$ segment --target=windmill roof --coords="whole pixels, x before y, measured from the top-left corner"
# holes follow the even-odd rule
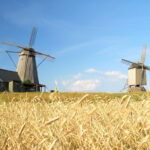
[[[134,64],[130,64],[132,65],[128,68],[131,69],[135,68],[138,69],[142,69],[142,66]],[[147,69],[144,65],[143,68],[143,69]]]
[[[15,81],[21,81],[17,72],[8,70],[0,69],[0,82],[4,82]]]

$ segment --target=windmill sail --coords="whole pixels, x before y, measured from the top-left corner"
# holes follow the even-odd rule
[[[31,37],[30,35],[29,47],[32,47],[35,41],[36,35],[37,32],[35,27],[33,27],[32,30]]]
[[[147,45],[144,45],[144,47],[142,51],[141,62],[142,63],[144,64],[146,55],[147,47]]]

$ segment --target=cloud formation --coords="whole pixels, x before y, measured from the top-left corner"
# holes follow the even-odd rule
[[[111,76],[121,79],[127,79],[127,75],[125,75],[118,71],[113,71],[109,72],[105,72],[105,75],[110,76]]]
[[[103,91],[103,92],[107,91],[116,92],[118,91],[118,93],[123,86],[124,86],[124,82],[126,81],[127,77],[128,76],[124,74],[119,71],[103,71],[97,70],[93,68],[90,68],[82,72],[72,76],[73,77],[62,81],[62,85],[64,86],[65,90],[69,91],[78,92],[98,92]]]
[[[125,75],[118,71],[110,71],[104,72],[97,70],[93,68],[89,68],[91,69],[88,69],[84,72],[91,73],[96,73],[106,76],[110,76],[121,79],[127,79],[127,75]]]
[[[90,68],[88,69],[84,72],[91,73],[102,73],[102,72],[97,70],[93,68]]]
[[[100,81],[96,79],[93,79],[89,80],[78,80],[72,83],[70,89],[72,91],[92,91],[97,90],[95,89],[99,86],[100,82]]]

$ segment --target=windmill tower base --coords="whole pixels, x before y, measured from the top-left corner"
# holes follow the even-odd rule
[[[132,86],[134,87],[129,87],[128,92],[146,92],[146,89],[144,87],[136,86]]]

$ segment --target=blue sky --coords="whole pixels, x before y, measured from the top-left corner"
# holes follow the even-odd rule
[[[38,69],[40,83],[48,85],[48,89],[54,89],[55,87],[54,81],[57,80],[59,90],[66,91],[115,92],[119,92],[123,87],[127,78],[127,72],[128,66],[120,62],[122,57],[134,61],[140,60],[143,46],[145,44],[150,44],[150,1],[144,1],[137,0],[130,1],[110,0],[106,1],[102,0],[43,0],[14,0],[10,1],[6,0],[0,0],[0,41],[9,41],[14,43],[18,43],[25,46],[28,45],[31,31],[34,25],[38,30],[35,43],[33,48],[37,51],[54,56],[57,59],[53,62],[45,61]],[[7,46],[0,44],[0,68],[11,70],[16,70],[4,50],[20,50],[17,48]],[[147,89],[150,89],[150,72],[147,72]],[[148,48],[147,56],[145,64],[150,65],[150,54]],[[18,60],[18,56],[15,54],[11,54],[17,64]],[[37,63],[39,63],[41,59],[37,57]]]

